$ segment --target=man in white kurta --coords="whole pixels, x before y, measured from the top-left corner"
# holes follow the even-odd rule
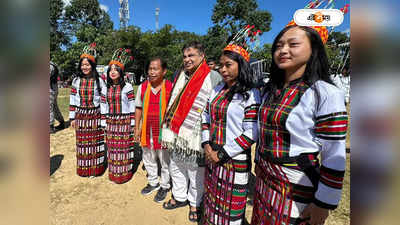
[[[166,209],[173,209],[184,206],[189,202],[191,211],[195,212],[200,205],[203,193],[204,171],[204,152],[201,146],[201,113],[205,109],[208,97],[212,89],[216,82],[212,78],[209,68],[204,59],[204,50],[202,45],[197,42],[193,42],[184,46],[182,50],[184,70],[176,77],[164,121],[162,131],[162,145],[168,148],[171,156],[169,169],[172,181],[172,199],[162,205]],[[181,108],[191,109],[186,113],[182,113]],[[181,123],[175,123],[178,119]]]

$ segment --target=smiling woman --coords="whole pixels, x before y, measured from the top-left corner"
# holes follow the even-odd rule
[[[98,176],[104,173],[106,165],[104,142],[104,135],[100,127],[100,121],[101,117],[100,110],[100,98],[101,88],[105,87],[103,80],[99,79],[99,75],[95,69],[96,67],[96,49],[95,51],[96,44],[93,43],[89,46],[85,46],[83,53],[80,58],[78,69],[78,76],[72,82],[70,96],[70,113],[69,117],[71,122],[71,126],[76,132],[77,164],[77,173],[79,176],[90,177]]]
[[[328,61],[323,43],[318,33],[312,27],[302,27],[291,25],[283,29],[275,39],[272,47],[273,61],[271,65],[271,79],[264,89],[264,96],[258,116],[260,137],[258,143],[256,157],[256,185],[252,220],[252,224],[274,223],[283,224],[297,224],[305,222],[311,225],[323,224],[327,218],[329,210],[336,209],[340,199],[346,162],[345,145],[347,126],[347,114],[344,102],[344,93],[331,83],[328,72]],[[268,196],[273,196],[278,200],[270,201]],[[321,152],[321,166],[317,158]]]

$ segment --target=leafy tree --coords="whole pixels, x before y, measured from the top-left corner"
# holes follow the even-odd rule
[[[265,32],[269,31],[272,18],[271,14],[267,11],[258,9],[258,5],[256,0],[217,0],[216,4],[213,10],[212,18],[213,23],[222,27],[229,30],[230,34],[238,33],[236,32],[247,24],[254,25],[256,30],[261,30],[259,31]]]
[[[203,37],[203,43],[205,47],[206,55],[207,58],[213,58],[218,61],[219,58],[222,52],[222,50],[227,44],[226,42],[229,36],[228,31],[224,29],[220,26],[216,25],[208,29],[208,33]]]
[[[62,12],[64,5],[62,1],[63,0],[50,0],[49,5],[50,12],[49,13],[50,38],[50,52],[51,54],[56,51],[60,51],[61,49],[61,45],[65,44],[69,41],[67,37],[63,31],[62,33],[62,23],[61,25],[62,17]]]
[[[349,51],[349,47],[341,47],[340,44],[344,44],[345,43],[350,42],[350,38],[347,34],[340,32],[333,32],[329,34],[328,40],[326,46],[326,50],[328,57],[330,65],[330,73],[333,74],[340,73],[343,71],[339,71],[343,68],[344,64],[348,65],[350,62],[350,60],[348,57],[346,61],[347,54],[350,58]]]
[[[250,54],[252,59],[262,60],[263,59],[267,60],[267,64],[270,65],[272,61],[272,57],[271,52],[272,44],[266,43],[264,46],[256,51],[251,51]],[[269,70],[269,65],[268,68]]]
[[[70,5],[68,5],[65,9],[64,29],[65,29],[69,36],[76,36],[78,41],[87,42],[87,37],[93,35],[82,35],[87,32],[101,34],[105,34],[113,29],[113,24],[109,16],[105,11],[101,9],[98,0],[72,0]],[[94,40],[88,41],[90,42]]]

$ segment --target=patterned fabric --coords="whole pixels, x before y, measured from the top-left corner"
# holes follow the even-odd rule
[[[320,171],[320,182],[327,186],[331,188],[340,189],[342,188],[343,184],[344,175],[344,171],[340,171],[331,169],[324,166],[321,166]]]
[[[109,174],[109,179],[114,182],[119,184],[127,182],[132,178],[133,172],[132,173],[134,156],[134,145],[133,141],[134,133],[134,111],[135,107],[133,89],[130,84],[126,83],[122,89],[120,85],[112,85],[108,88],[104,86],[101,93],[101,100],[102,126],[105,127],[106,133],[106,139]]]
[[[314,200],[315,187],[303,185],[293,183],[293,180],[299,179],[306,174],[298,173],[295,178],[292,178],[292,183],[288,177],[287,172],[284,171],[282,166],[269,162],[261,158],[256,165],[256,179],[253,210],[251,224],[264,225],[286,224],[289,225],[300,224],[301,220],[298,218],[303,209]]]
[[[219,145],[223,145],[225,142],[225,137],[226,131],[225,133],[226,125],[226,119],[227,111],[229,103],[228,99],[226,97],[226,93],[228,93],[229,89],[224,89],[220,91],[220,92],[212,101],[210,106],[211,116],[211,124],[210,131],[211,139],[215,143]]]
[[[315,132],[317,137],[328,140],[346,140],[347,124],[348,117],[347,116],[347,112],[336,112],[330,114],[319,116],[316,119]]]
[[[228,90],[225,86],[224,82],[214,88],[210,96],[209,102],[202,115],[202,143],[208,141],[223,146],[223,148],[230,157],[233,157],[243,151],[249,150],[251,146],[258,137],[257,118],[257,113],[259,109],[261,100],[258,90],[254,89],[248,90],[249,98],[250,99],[244,100],[242,95],[238,94],[234,94],[230,103],[226,97]]]
[[[166,124],[166,127],[170,128],[174,133],[178,134],[180,128],[184,123],[187,117],[197,113],[192,111],[202,111],[207,101],[200,101],[197,97],[202,87],[203,82],[210,72],[210,70],[205,60],[199,65],[199,66],[190,79],[185,85],[183,89],[179,93],[177,97],[173,100],[171,105],[170,105],[166,114],[164,123]],[[191,123],[185,123],[190,126]],[[194,123],[191,124],[194,125]]]
[[[81,101],[80,104],[81,107],[94,107],[93,101],[94,89],[95,80],[94,78],[90,78],[86,79],[87,78],[81,78],[80,81],[80,86],[79,92],[81,97],[80,100]]]
[[[150,130],[151,130],[153,141],[153,149],[157,150],[162,149],[160,137],[161,137],[161,123],[164,117],[161,112],[165,113],[166,106],[172,89],[172,84],[169,80],[164,80],[161,90],[154,94],[149,81],[146,81],[139,86],[140,90],[141,89],[139,98],[141,98],[141,102],[143,106],[143,121],[142,125],[141,146],[144,147],[150,148],[151,143],[150,138]],[[161,106],[164,105],[164,111]]]
[[[286,128],[286,123],[289,115],[293,108],[299,103],[300,99],[309,86],[308,86],[303,82],[294,81],[293,83],[283,90],[278,90],[272,103],[268,105],[264,105],[260,111],[260,118],[259,122],[260,132],[259,152],[263,154],[275,158],[288,157],[290,148],[290,134]]]
[[[121,112],[121,86],[119,85],[113,85],[108,88],[107,95],[107,101],[109,108],[109,114],[120,114]]]
[[[100,94],[97,88],[97,84],[95,79],[91,77],[89,78],[85,77],[81,78],[77,77],[73,79],[71,86],[70,97],[69,117],[71,120],[75,119],[75,112],[77,107],[88,108],[98,107],[100,104]],[[101,90],[106,85],[102,79],[99,79],[99,86]]]
[[[243,153],[235,158],[240,158],[243,160],[231,159],[222,165],[217,165],[207,162],[205,173],[204,211],[204,224],[241,224],[245,214],[246,203],[248,191],[248,174],[250,170],[250,164],[249,159],[246,154]]]
[[[186,78],[186,74],[182,71],[177,78],[172,90],[166,115],[162,126],[162,146],[167,148],[171,153],[171,158],[183,162],[190,164],[204,165],[204,151],[201,147],[201,114],[207,105],[207,101],[213,88],[211,78],[211,72],[207,74],[203,81],[196,81],[201,84],[201,88],[197,93],[193,90],[191,91],[187,87],[194,77]],[[178,133],[177,133],[167,126],[168,122],[168,112],[175,112],[176,106],[173,102],[182,102],[182,104],[186,104],[186,107],[190,107],[189,111],[185,116]],[[186,102],[181,98],[184,92],[188,95],[195,96],[193,104]],[[204,66],[203,70],[209,69],[206,63],[203,62],[202,66]],[[181,111],[178,115],[182,115]],[[190,96],[186,96],[187,99]],[[175,117],[178,114],[174,114]]]
[[[245,49],[238,45],[232,44],[228,45],[224,48],[224,51],[230,51],[235,52],[242,56],[248,63],[250,59],[250,55],[249,54]]]
[[[77,157],[77,174],[80,176],[98,176],[104,173],[106,165],[104,143],[104,133],[100,125],[101,116],[99,107],[100,105],[100,94],[96,88],[96,82],[94,78],[81,78],[77,77],[72,82],[70,96],[70,112],[69,114],[70,120],[76,120],[76,135]],[[104,82],[100,81],[100,87],[104,87]]]
[[[107,153],[109,169],[109,179],[114,182],[119,184],[124,183],[128,181],[132,178],[133,172],[132,173],[134,156],[133,137],[134,131],[131,126],[131,118],[129,114],[114,114],[107,117],[106,135]]]
[[[292,82],[285,88],[277,93],[267,93],[259,112],[259,122],[260,136],[257,148],[256,159],[256,185],[252,224],[297,224],[301,223],[299,216],[306,206],[312,202],[321,208],[332,209],[336,208],[341,197],[341,190],[346,162],[345,143],[345,136],[347,129],[347,115],[344,103],[344,93],[336,87],[324,81],[318,81],[310,87],[300,79]],[[319,154],[321,158],[321,166],[317,158]],[[273,98],[272,102],[268,103],[268,98]]]
[[[320,36],[323,43],[326,44],[327,40],[328,40],[329,32],[327,28],[325,27],[327,26],[309,26],[309,27],[314,29],[319,35]],[[286,27],[290,26],[297,25],[294,21],[295,20],[291,20],[286,26]]]
[[[120,115],[129,115],[131,124],[131,126],[135,126],[135,119],[134,115],[135,109],[135,97],[134,93],[133,88],[130,83],[126,83],[122,89],[120,85],[113,85],[108,88],[104,85],[101,91],[101,97],[100,102],[102,118],[101,122],[101,126],[104,127],[106,126],[106,119],[111,116]]]
[[[250,168],[250,147],[258,137],[257,128],[257,113],[260,101],[258,92],[254,89],[248,91],[249,97],[246,101],[241,94],[234,95],[230,102],[226,96],[229,90],[225,84],[220,84],[212,91],[207,109],[202,113],[203,123],[203,142],[212,142],[212,145],[217,144],[224,147],[218,151],[225,151],[230,158],[227,162],[214,164],[206,160],[205,183],[204,210],[204,224],[241,224],[244,217],[248,190],[248,180]]]
[[[76,117],[76,136],[77,158],[77,174],[84,177],[89,176],[98,176],[104,173],[105,169],[105,159],[104,138],[104,134],[100,127],[100,110],[97,106],[97,108],[77,108]]]

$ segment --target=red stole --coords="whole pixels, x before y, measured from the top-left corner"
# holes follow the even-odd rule
[[[172,118],[170,124],[170,128],[174,133],[178,134],[180,127],[188,114],[202,86],[204,81],[208,74],[209,74],[210,70],[208,66],[204,60],[199,67],[192,76],[188,82],[186,86],[182,91],[183,92],[180,96],[178,95],[171,107],[171,109],[175,109],[173,113]],[[175,103],[178,105],[174,108]],[[179,101],[178,103],[175,101]]]

